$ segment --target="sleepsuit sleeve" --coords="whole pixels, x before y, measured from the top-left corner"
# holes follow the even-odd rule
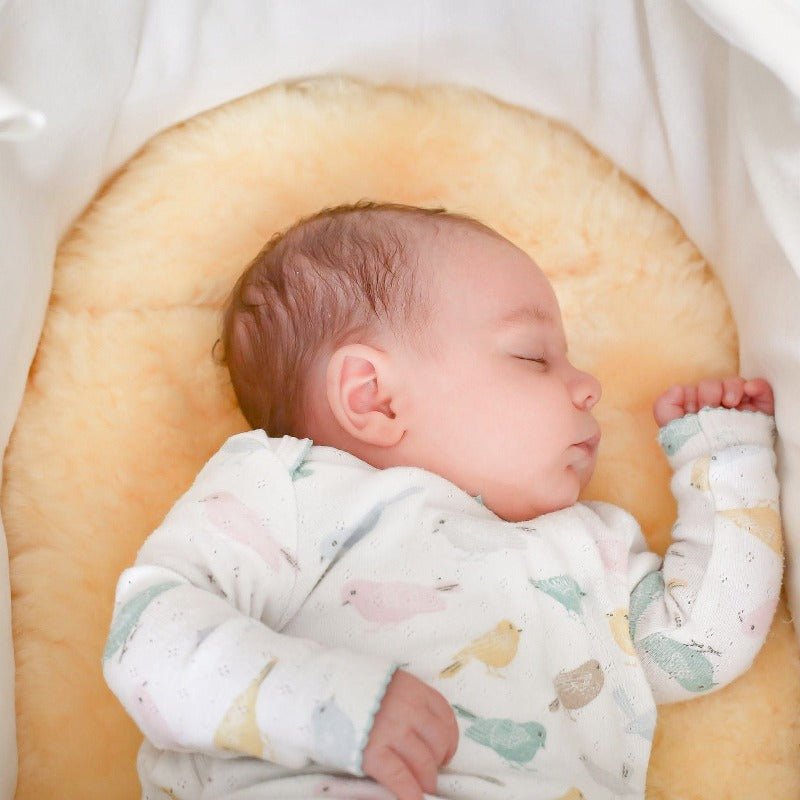
[[[361,757],[374,717],[396,665],[389,661],[279,633],[321,576],[325,565],[303,553],[319,552],[319,547],[299,547],[294,479],[311,440],[269,439],[263,431],[251,431],[230,438],[208,463],[141,548],[134,563],[118,579],[113,617],[103,656],[104,679],[146,737],[158,748],[223,756],[248,755],[297,769],[312,761],[361,776]]]
[[[674,472],[670,484],[679,509],[672,533],[673,540],[657,570],[644,547],[630,555],[628,571],[630,593],[629,622],[633,640],[658,703],[670,703],[719,689],[748,670],[765,640],[778,602],[782,578],[783,550],[774,441],[774,417],[763,413],[706,407],[662,426],[657,438]]]

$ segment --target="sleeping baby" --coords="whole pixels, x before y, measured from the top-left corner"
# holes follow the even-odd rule
[[[252,430],[231,436],[210,459],[120,577],[103,663],[105,679],[145,736],[137,763],[144,799],[219,800],[314,798],[521,800],[643,798],[658,705],[712,693],[746,672],[764,642],[779,598],[783,557],[774,449],[773,395],[768,382],[735,377],[671,387],[652,406],[679,510],[665,558],[650,551],[633,515],[608,502],[578,500],[596,464],[601,429],[592,412],[602,393],[597,379],[571,364],[556,294],[542,271],[521,249],[472,218],[439,210],[364,202],[325,210],[274,236],[240,277],[225,308],[220,343],[238,403]]]

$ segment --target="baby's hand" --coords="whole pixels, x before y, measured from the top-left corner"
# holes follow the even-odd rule
[[[438,769],[452,758],[457,748],[459,733],[454,713],[448,703],[440,693],[409,673],[398,669],[393,675],[376,716],[363,754],[362,771],[394,793],[399,800],[422,800],[424,791],[432,795],[436,791]]]
[[[760,411],[772,415],[774,411],[774,400],[771,385],[765,380],[760,378],[749,380],[739,377],[702,380],[697,386],[687,385],[674,385],[655,400],[653,407],[653,411],[656,422],[661,427],[686,414],[693,413],[706,406],[715,407],[721,406],[738,410]]]

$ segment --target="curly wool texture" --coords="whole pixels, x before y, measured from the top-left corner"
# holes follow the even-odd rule
[[[510,107],[473,90],[439,86],[412,89],[374,86],[341,77],[274,86],[203,114],[155,137],[104,188],[62,243],[57,258],[51,304],[20,414],[6,455],[1,502],[10,548],[20,764],[17,800],[139,798],[135,758],[141,735],[102,681],[101,656],[110,622],[116,581],[147,536],[225,438],[246,428],[226,374],[211,358],[220,308],[239,273],[273,232],[320,208],[365,198],[447,208],[476,216],[532,255],[551,279],[562,307],[573,363],[596,373],[605,391],[595,413],[604,430],[597,471],[583,498],[614,501],[637,516],[654,550],[665,552],[676,510],[669,488],[670,470],[657,445],[651,402],[669,384],[737,374],[737,336],[722,287],[673,217],[576,134],[526,110]],[[749,673],[716,694],[661,709],[647,783],[652,800],[740,797],[796,798],[800,792],[800,658],[783,598],[767,641]]]

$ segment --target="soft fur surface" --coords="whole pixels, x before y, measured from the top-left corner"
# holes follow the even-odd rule
[[[273,87],[207,113],[154,138],[102,191],[59,248],[50,310],[5,463],[2,510],[9,537],[16,658],[20,773],[17,800],[138,798],[135,757],[141,736],[102,681],[101,658],[119,572],[132,562],[140,544],[227,436],[246,428],[225,373],[211,361],[219,308],[237,275],[273,232],[322,207],[366,198],[445,207],[477,216],[531,254],[551,278],[560,301],[574,363],[594,371],[605,388],[596,412],[604,430],[597,472],[584,497],[619,503],[637,516],[654,550],[665,552],[675,514],[668,466],[656,444],[651,402],[668,384],[737,373],[737,338],[723,289],[674,219],[577,135],[535,115],[460,88],[397,89],[332,78]],[[796,798],[800,792],[800,662],[790,619],[782,601],[766,645],[749,673],[714,695],[661,709],[648,781],[648,798]]]

